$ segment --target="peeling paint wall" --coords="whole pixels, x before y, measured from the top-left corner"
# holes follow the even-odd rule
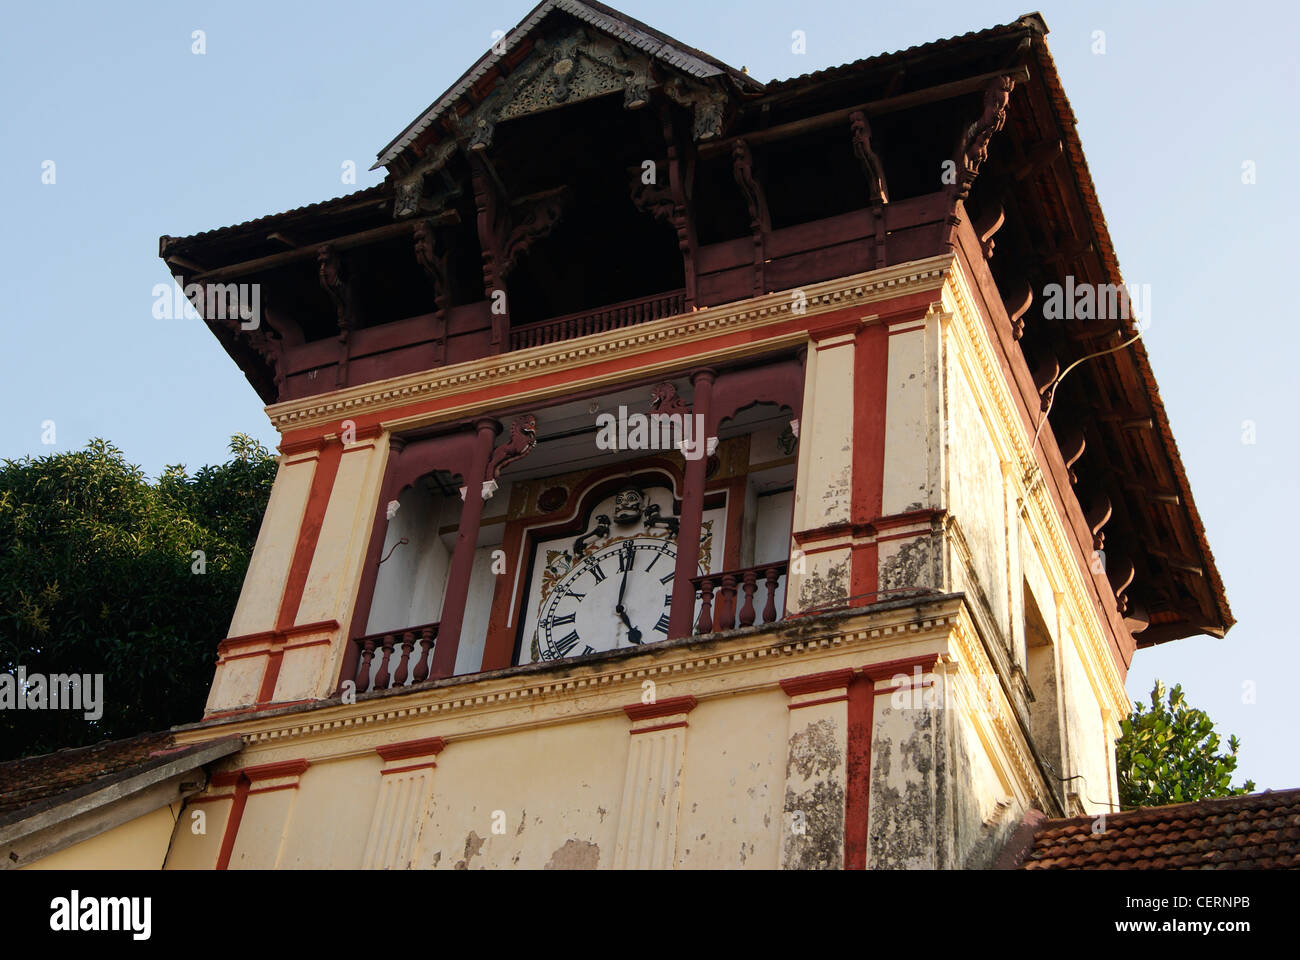
[[[976,596],[983,600],[1005,643],[1012,635],[1012,614],[1008,601],[1007,516],[1001,462],[988,426],[959,370],[955,368],[950,374],[948,402],[949,430],[949,491],[950,513],[969,549],[970,571],[963,570],[963,590],[977,591]]]
[[[873,727],[867,869],[933,869],[941,866],[939,839],[947,825],[940,821],[940,783],[946,775],[945,741],[938,709],[894,706],[889,697],[876,697]]]
[[[886,407],[885,458],[884,488],[882,492],[882,515],[891,516],[940,505],[941,491],[937,453],[942,440],[942,424],[938,416],[938,396],[941,390],[936,343],[938,320],[930,316],[924,329],[913,329],[888,336],[888,395]]]
[[[913,539],[900,539],[883,542],[879,547],[879,586],[882,591],[890,591],[906,589],[944,589],[943,568],[943,557],[944,547],[942,534],[922,534]]]

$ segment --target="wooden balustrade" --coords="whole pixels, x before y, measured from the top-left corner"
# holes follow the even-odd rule
[[[692,583],[701,602],[700,610],[695,627],[695,634],[701,634],[752,626],[757,622],[767,624],[777,620],[777,598],[780,585],[787,572],[788,562],[781,561],[740,570],[722,572],[693,578]],[[766,590],[761,611],[756,610],[755,597],[761,584]],[[741,602],[737,608],[737,597]]]
[[[654,296],[607,305],[598,308],[517,327],[510,332],[511,350],[544,345],[563,340],[615,330],[653,320],[685,313],[685,290],[678,290]]]
[[[374,634],[353,640],[360,649],[359,664],[355,680],[357,693],[361,693],[421,683],[428,678],[432,654],[438,630],[438,623],[432,623],[401,630]]]

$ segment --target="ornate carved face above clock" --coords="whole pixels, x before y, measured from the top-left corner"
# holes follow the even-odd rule
[[[545,540],[534,545],[529,588],[522,616],[518,663],[548,661],[666,640],[677,555],[677,519],[672,516],[672,495],[668,487],[628,487],[596,504],[581,532]],[[699,573],[711,572],[722,557],[725,508],[703,511]]]

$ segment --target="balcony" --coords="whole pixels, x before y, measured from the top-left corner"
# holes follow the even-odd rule
[[[545,345],[568,339],[625,328],[649,321],[685,313],[685,289],[680,289],[650,297],[624,301],[594,309],[516,327],[510,331],[510,349],[514,350]]]
[[[439,624],[430,623],[403,630],[378,633],[358,638],[354,642],[358,647],[359,664],[355,679],[357,693],[364,693],[421,683],[428,678]]]
[[[699,607],[694,633],[700,635],[753,626],[758,622],[764,625],[775,622],[784,616],[784,589],[788,566],[787,560],[748,568],[701,576],[693,579],[692,584],[697,592]],[[755,604],[760,585],[764,590],[760,619]],[[738,592],[742,598],[738,609],[736,603]]]

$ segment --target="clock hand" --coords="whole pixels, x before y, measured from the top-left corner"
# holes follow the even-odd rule
[[[632,559],[632,548],[631,541],[626,541],[624,547],[620,549],[623,555],[623,574],[618,595],[616,612],[623,613],[623,600]]]
[[[631,542],[627,541],[622,551],[625,556],[623,575],[619,591],[616,612],[628,629],[628,638],[630,643],[639,645],[641,641],[641,631],[632,625],[623,604],[623,600],[634,552]]]

